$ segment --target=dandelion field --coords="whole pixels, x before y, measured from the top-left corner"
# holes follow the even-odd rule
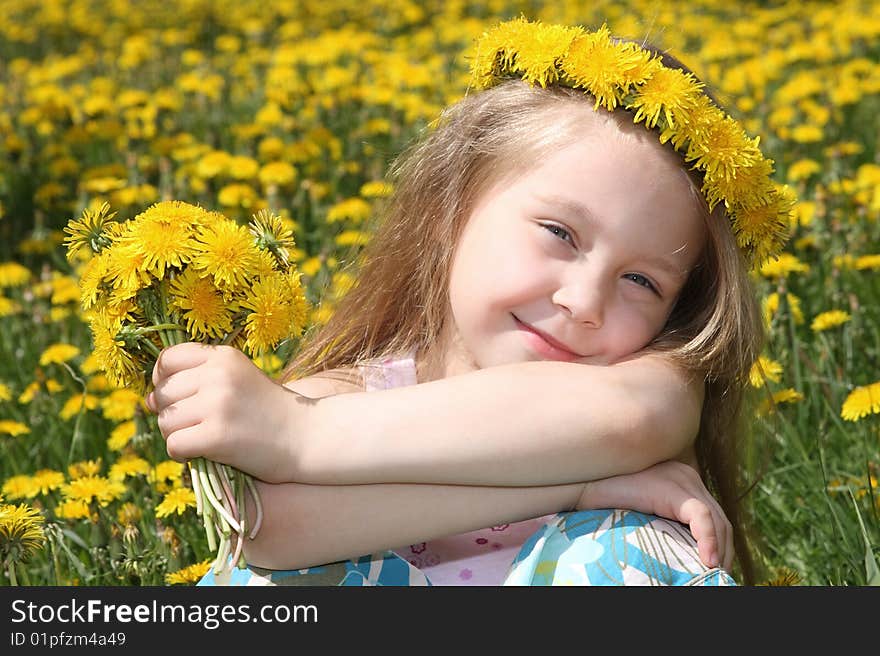
[[[136,392],[116,387],[98,367],[81,309],[80,261],[67,259],[63,229],[70,220],[107,202],[119,219],[132,218],[156,202],[175,199],[217,211],[243,224],[264,208],[280,216],[295,238],[294,259],[310,304],[309,326],[324,323],[353,281],[345,267],[370,238],[370,225],[391,190],[385,176],[390,161],[448,104],[466,93],[472,39],[499,20],[517,16],[594,27],[607,23],[613,33],[669,48],[699,75],[775,161],[777,182],[789,185],[798,195],[785,254],[754,271],[769,334],[766,349],[754,369],[754,389],[764,398],[754,415],[751,469],[759,475],[748,498],[760,538],[756,545],[767,584],[860,585],[880,582],[880,216],[880,6],[873,2],[613,2],[314,0],[278,2],[183,0],[170,12],[166,3],[83,0],[9,0],[0,16],[0,582],[5,585],[187,585],[205,573],[212,557],[183,466],[168,459],[160,433]],[[292,338],[257,363],[274,375],[298,345]]]

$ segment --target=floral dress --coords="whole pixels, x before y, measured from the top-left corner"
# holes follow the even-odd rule
[[[293,570],[271,570],[250,566],[218,574],[210,571],[198,582],[198,586],[420,586],[443,585],[525,586],[575,585],[664,585],[731,586],[737,584],[722,568],[707,568],[699,559],[696,543],[685,525],[651,515],[620,509],[599,510],[564,512],[515,523],[501,525],[320,566]],[[415,360],[411,355],[362,366],[367,391],[416,384]]]

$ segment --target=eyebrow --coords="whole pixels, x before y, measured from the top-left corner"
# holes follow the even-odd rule
[[[587,225],[595,222],[594,215],[587,206],[576,200],[554,195],[536,195],[537,199],[542,202],[559,207],[569,214],[577,217]],[[639,258],[675,277],[686,277],[689,272],[680,267],[670,260],[662,256],[643,255]],[[677,253],[686,248],[686,243],[673,252]]]

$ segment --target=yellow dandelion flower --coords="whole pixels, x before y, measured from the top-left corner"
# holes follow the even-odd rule
[[[173,279],[170,288],[169,304],[181,312],[189,333],[197,340],[219,338],[232,331],[232,321],[234,313],[234,307],[226,301],[222,292],[215,286],[213,277],[209,275],[201,276],[196,270],[189,268]]]
[[[0,289],[12,287],[18,287],[27,284],[31,279],[32,275],[30,269],[16,262],[5,262],[0,264]]]
[[[189,262],[196,250],[193,232],[205,219],[207,211],[201,208],[178,201],[163,201],[152,206],[125,224],[126,230],[119,239],[117,248],[122,247],[136,256],[140,262],[141,270],[159,279],[164,278],[166,267],[181,267]]]
[[[821,171],[821,165],[813,159],[804,158],[796,161],[788,168],[787,174],[787,178],[793,182],[805,180]]]
[[[36,497],[39,492],[34,482],[32,476],[23,475],[15,475],[5,480],[2,487],[2,494],[11,500]]]
[[[97,374],[89,378],[86,385],[86,391],[94,393],[104,392],[110,390],[112,386],[107,378],[105,374]]]
[[[80,354],[80,350],[78,347],[64,343],[57,343],[45,348],[39,359],[40,366],[46,366],[53,363],[61,364],[74,358]]]
[[[824,138],[822,127],[811,124],[802,124],[794,127],[791,131],[791,140],[800,143],[812,143],[821,142]]]
[[[250,353],[255,355],[273,349],[282,340],[300,332],[302,327],[295,324],[298,318],[289,283],[286,277],[281,274],[260,279],[251,289],[247,298],[241,301],[241,307],[250,311],[245,320],[245,329],[247,337],[246,346]]]
[[[167,573],[165,577],[165,581],[167,585],[184,584],[193,584],[199,581],[211,569],[213,562],[212,558],[207,560],[188,566],[174,572]]]
[[[258,194],[250,185],[241,183],[237,183],[224,186],[219,190],[217,198],[219,203],[225,207],[241,207],[246,209],[256,205],[259,200]]]
[[[315,256],[317,257],[312,257],[306,260],[299,265],[299,269],[304,275],[312,277],[321,269],[323,263],[322,258]]]
[[[195,171],[197,176],[204,179],[210,179],[225,174],[230,163],[231,156],[224,151],[214,150],[203,155],[197,162]]]
[[[104,506],[122,496],[127,488],[120,482],[99,476],[85,476],[75,479],[62,487],[62,492],[66,498],[83,501],[87,503],[94,501]]]
[[[45,495],[54,490],[60,489],[65,480],[64,473],[50,469],[41,469],[34,473],[32,477],[32,484],[39,494]]]
[[[94,253],[100,252],[112,243],[112,232],[109,228],[110,224],[115,222],[115,213],[111,213],[109,204],[105,202],[96,208],[86,208],[79,219],[70,221],[62,230],[68,235],[63,242],[67,245],[67,258],[72,262],[81,249],[87,248]]]
[[[18,402],[22,404],[29,404],[40,390],[40,382],[34,381],[29,384],[18,398]]]
[[[8,401],[12,399],[12,393],[10,389],[6,384],[0,383],[0,402],[4,401]]]
[[[855,388],[844,401],[841,411],[841,417],[846,420],[851,421],[857,421],[870,414],[875,414],[880,413],[880,382],[876,382],[872,384]]]
[[[79,297],[82,308],[88,310],[95,306],[109,277],[109,268],[110,258],[108,252],[105,251],[91,258],[81,270],[79,284]]]
[[[655,128],[662,117],[666,126],[677,126],[676,118],[697,106],[703,84],[697,81],[692,74],[676,69],[658,67],[652,73],[650,78],[636,88],[636,95],[631,106],[637,110],[633,119],[636,123],[644,120],[648,127]]]
[[[800,401],[804,398],[803,394],[790,387],[772,394],[771,399],[765,399],[758,408],[758,415],[765,415],[774,412],[776,407],[783,403],[792,403]]]
[[[129,299],[135,296],[139,290],[149,287],[152,280],[146,269],[146,255],[135,246],[129,243],[124,245],[119,245],[107,250],[107,255],[105,280],[112,287],[116,299],[121,300]]]
[[[233,178],[237,180],[250,180],[258,176],[259,168],[259,163],[253,158],[245,156],[234,156],[229,160],[228,169],[228,174]]]
[[[100,458],[96,460],[88,460],[76,462],[68,466],[68,476],[73,480],[83,477],[99,475],[102,467],[102,462]]]
[[[136,409],[141,400],[141,395],[130,389],[118,389],[113,391],[101,400],[101,409],[105,418],[111,421],[124,421],[133,417]]]
[[[41,549],[46,540],[42,525],[45,519],[40,511],[25,504],[19,505],[6,505],[0,520],[0,561],[4,561],[10,564],[26,562],[37,550]]]
[[[89,519],[91,515],[90,507],[88,502],[81,499],[63,499],[60,503],[55,506],[54,510],[55,514],[58,518],[71,520],[82,519]]]
[[[759,356],[756,362],[752,365],[749,375],[750,384],[756,388],[760,388],[764,386],[766,380],[779,383],[783,369],[782,365],[776,361],[763,356]]]
[[[4,296],[0,295],[0,317],[4,317],[19,313],[22,309],[20,304],[15,301]]]
[[[703,168],[708,176],[714,179],[721,178],[727,181],[738,174],[739,170],[754,166],[764,159],[758,145],[758,138],[749,139],[737,121],[730,117],[725,116],[705,126],[699,140],[691,141],[686,156],[687,161],[694,161],[696,166]]]
[[[292,229],[285,224],[281,217],[266,210],[262,210],[254,216],[248,227],[255,240],[256,246],[261,250],[268,251],[282,267],[288,267],[290,252],[295,246]]]
[[[334,238],[334,243],[339,246],[347,247],[354,246],[365,246],[370,240],[371,234],[366,232],[355,230],[348,230],[342,232]]]
[[[156,508],[156,518],[162,518],[174,514],[182,515],[187,508],[196,508],[196,500],[195,495],[192,489],[185,487],[176,487],[167,492],[160,503]]]
[[[131,502],[124,502],[117,512],[117,521],[123,526],[129,526],[137,524],[142,519],[142,511],[139,506]]]
[[[765,324],[769,329],[771,323],[779,308],[780,302],[779,294],[774,292],[765,297],[762,302],[762,306],[764,314]],[[786,301],[793,318],[795,324],[800,326],[804,321],[804,317],[801,308],[800,298],[789,292],[786,296]]]
[[[79,393],[72,396],[67,400],[59,413],[59,417],[66,421],[77,415],[82,411],[91,410],[98,408],[100,400],[97,396],[86,393],[86,394]]]
[[[98,373],[101,369],[100,363],[96,355],[92,352],[84,359],[80,365],[80,369],[82,373],[90,376]]]
[[[110,468],[108,478],[113,481],[121,481],[130,476],[137,476],[141,475],[146,476],[151,470],[150,464],[144,459],[138,456],[129,454],[121,456]]]
[[[794,272],[801,273],[809,272],[810,268],[808,264],[802,262],[795,256],[789,253],[782,253],[776,258],[768,261],[761,265],[760,272],[763,276],[770,278],[785,277]]]
[[[120,451],[129,443],[136,433],[136,423],[133,419],[129,421],[125,421],[116,426],[111,433],[107,441],[107,448],[113,451]]]
[[[30,433],[30,429],[26,424],[13,420],[4,420],[0,420],[0,434],[5,434],[13,437]]]
[[[261,183],[264,187],[275,186],[283,187],[291,184],[297,179],[297,172],[295,168],[287,162],[281,161],[274,161],[264,165],[259,169],[258,177]]]
[[[123,320],[100,311],[91,316],[88,322],[91,330],[94,347],[93,354],[98,361],[101,367],[112,384],[118,387],[133,386],[137,388],[144,385],[144,365],[135,358],[125,347],[125,343],[118,338],[123,326]]]
[[[608,27],[604,26],[597,31],[589,34],[582,34],[574,39],[560,66],[566,77],[574,86],[588,90],[596,100],[595,107],[601,106],[612,111],[620,103],[622,98],[633,84],[642,84],[659,69],[659,63],[655,62],[647,51],[642,50],[633,44],[620,44],[613,42]]]
[[[713,173],[707,171],[705,176],[702,191],[711,209],[728,197],[739,199],[740,207],[754,208],[767,203],[767,195],[769,191],[768,181],[773,171],[772,160],[763,158],[749,165],[738,166],[732,175],[725,175],[725,169],[720,167]]]
[[[775,576],[757,585],[761,586],[796,586],[800,585],[802,578],[796,571],[782,567]]]
[[[536,24],[530,38],[521,40],[517,46],[515,59],[513,63],[513,70],[522,74],[523,79],[532,84],[539,84],[542,88],[553,83],[558,79],[557,63],[564,58],[573,40],[583,31],[578,28],[572,28],[565,26]]]
[[[360,188],[359,195],[364,198],[382,198],[390,196],[393,191],[393,186],[389,183],[382,181],[371,181],[363,184]]]
[[[52,305],[60,305],[72,302],[78,302],[80,298],[80,293],[77,280],[70,276],[57,276],[51,282],[52,291],[51,298]]]
[[[164,492],[172,487],[177,485],[182,481],[184,469],[184,464],[171,460],[167,460],[157,464],[147,476],[147,480],[156,487],[157,491]]]
[[[870,255],[865,255],[855,258],[853,265],[856,270],[880,270],[880,254],[872,254]]]
[[[820,313],[815,317],[811,324],[811,329],[816,332],[824,331],[841,325],[847,322],[851,319],[851,315],[845,311],[837,310],[833,310]]]
[[[251,270],[255,268],[258,262],[258,251],[253,242],[253,238],[245,227],[225,218],[201,229],[198,238],[198,249],[192,260],[192,266],[211,275],[218,288],[225,290],[232,290],[246,286]]]
[[[372,213],[372,207],[368,202],[360,198],[350,198],[336,204],[329,209],[326,219],[328,223],[333,223],[348,220],[357,223],[361,223],[370,217]]]

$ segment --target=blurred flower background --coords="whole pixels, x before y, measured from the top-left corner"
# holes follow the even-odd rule
[[[356,259],[391,188],[385,178],[388,164],[445,106],[467,92],[469,54],[474,38],[499,20],[517,16],[596,27],[670,50],[697,72],[775,161],[777,182],[790,185],[799,197],[785,254],[754,271],[770,339],[751,379],[764,398],[754,417],[753,486],[749,498],[761,539],[757,545],[769,582],[856,586],[880,580],[876,565],[880,539],[880,226],[880,5],[874,2],[739,2],[448,0],[179,0],[173,6],[152,0],[6,0],[0,18],[0,564],[3,585],[190,585],[209,568],[211,556],[183,467],[167,458],[159,432],[137,394],[117,387],[98,368],[90,332],[80,309],[82,262],[66,259],[62,228],[72,219],[108,203],[123,221],[158,201],[180,199],[245,223],[263,209],[279,216],[296,241],[291,252],[311,308],[308,325],[324,323],[353,280],[344,267]],[[267,373],[276,374],[297,344],[289,340],[256,360]]]

